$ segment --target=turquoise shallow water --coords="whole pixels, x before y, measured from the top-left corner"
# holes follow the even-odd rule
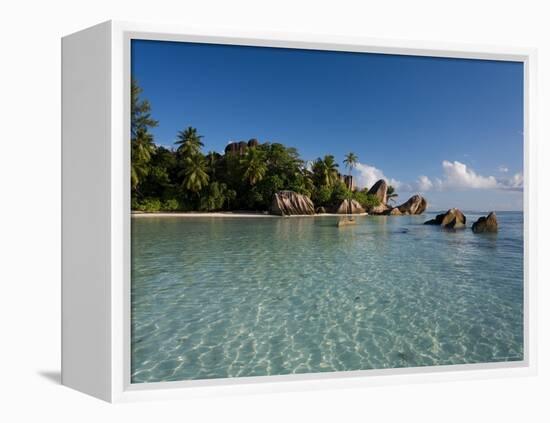
[[[523,360],[523,213],[502,213],[498,214],[500,232],[495,235],[475,235],[468,229],[454,233],[421,224],[434,215],[395,217],[357,217],[357,225],[337,229],[335,217],[277,218],[132,218],[132,383],[404,367]],[[482,214],[466,214],[469,224]]]

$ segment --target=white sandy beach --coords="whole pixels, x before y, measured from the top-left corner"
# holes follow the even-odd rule
[[[298,217],[345,217],[350,215],[328,213],[322,214],[306,215],[302,215],[280,216],[276,215],[259,213],[233,212],[203,212],[205,213],[197,212],[155,212],[151,213],[141,212],[132,212],[132,217],[140,218],[163,217],[182,217],[189,218],[204,217],[227,218],[265,218]],[[362,213],[360,214],[353,214],[353,216],[367,216],[369,213]]]

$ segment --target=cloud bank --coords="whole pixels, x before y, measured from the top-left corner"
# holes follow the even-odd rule
[[[404,182],[391,178],[385,176],[382,170],[368,164],[358,163],[356,169],[358,173],[357,180],[357,184],[360,188],[367,187],[371,187],[378,179],[385,179],[389,184],[402,191],[409,192],[445,191],[479,189],[494,189],[514,191],[521,191],[523,188],[523,176],[520,172],[510,177],[506,177],[484,176],[479,174],[462,162],[444,160],[442,163],[442,177],[431,179],[424,175],[419,176],[417,180],[413,182]]]

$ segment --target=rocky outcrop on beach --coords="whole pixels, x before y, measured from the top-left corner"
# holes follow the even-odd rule
[[[388,186],[385,180],[381,179],[380,179],[369,189],[368,194],[373,195],[378,198],[379,202],[380,200],[380,205],[384,205],[385,206],[387,202],[387,188]]]
[[[354,191],[355,189],[355,183],[353,175],[348,175],[338,174],[338,177],[341,182],[345,184],[345,185],[349,190]]]
[[[343,200],[341,204],[336,208],[334,212],[338,214],[360,214],[365,213],[365,209],[362,207],[360,203],[355,200],[347,200],[348,199],[344,200]],[[350,201],[351,201],[351,208],[350,205]]]
[[[466,222],[466,218],[460,210],[456,208],[451,208],[446,213],[438,214],[435,218],[425,222],[424,224],[429,225],[438,225],[445,228],[450,229],[461,229],[465,227]]]
[[[380,203],[378,206],[372,207],[367,211],[371,214],[380,215],[380,214],[389,215],[415,215],[422,214],[427,208],[427,202],[425,198],[419,195],[414,195],[404,203],[396,207],[389,206],[387,203],[387,193],[388,185],[384,179],[379,180],[369,189],[368,194],[376,197]]]
[[[274,194],[270,210],[270,213],[281,216],[296,215],[311,215],[315,214],[313,202],[307,196],[299,194],[293,191],[281,191]]]
[[[327,212],[325,208],[326,207],[321,206],[319,207],[317,207],[315,211],[318,214],[326,214]]]
[[[480,217],[477,221],[473,223],[472,227],[472,231],[475,233],[493,232],[493,233],[498,231],[498,223],[497,218],[495,212],[491,212],[487,217]]]
[[[396,207],[394,208],[393,208],[387,212],[388,215],[397,216],[401,216],[403,213],[399,210],[400,209]]]
[[[388,214],[389,212],[392,208],[386,204],[380,204],[377,206],[371,207],[368,209],[368,213],[374,215],[381,215]]]
[[[421,214],[426,210],[427,206],[427,200],[423,197],[419,195],[414,195],[409,198],[406,202],[396,207],[402,214],[409,215],[417,215]]]

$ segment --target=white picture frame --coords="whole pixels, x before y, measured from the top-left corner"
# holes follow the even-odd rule
[[[444,43],[260,32],[248,33],[224,30],[191,29],[183,27],[109,21],[65,37],[62,41],[62,345],[62,384],[110,402],[176,398],[208,395],[344,388],[363,386],[532,375],[536,373],[536,227],[537,219],[535,154],[536,51],[525,48],[450,44]],[[524,62],[524,214],[524,360],[517,362],[426,367],[224,379],[130,384],[130,74],[130,40],[142,39],[359,52],[516,61]]]

